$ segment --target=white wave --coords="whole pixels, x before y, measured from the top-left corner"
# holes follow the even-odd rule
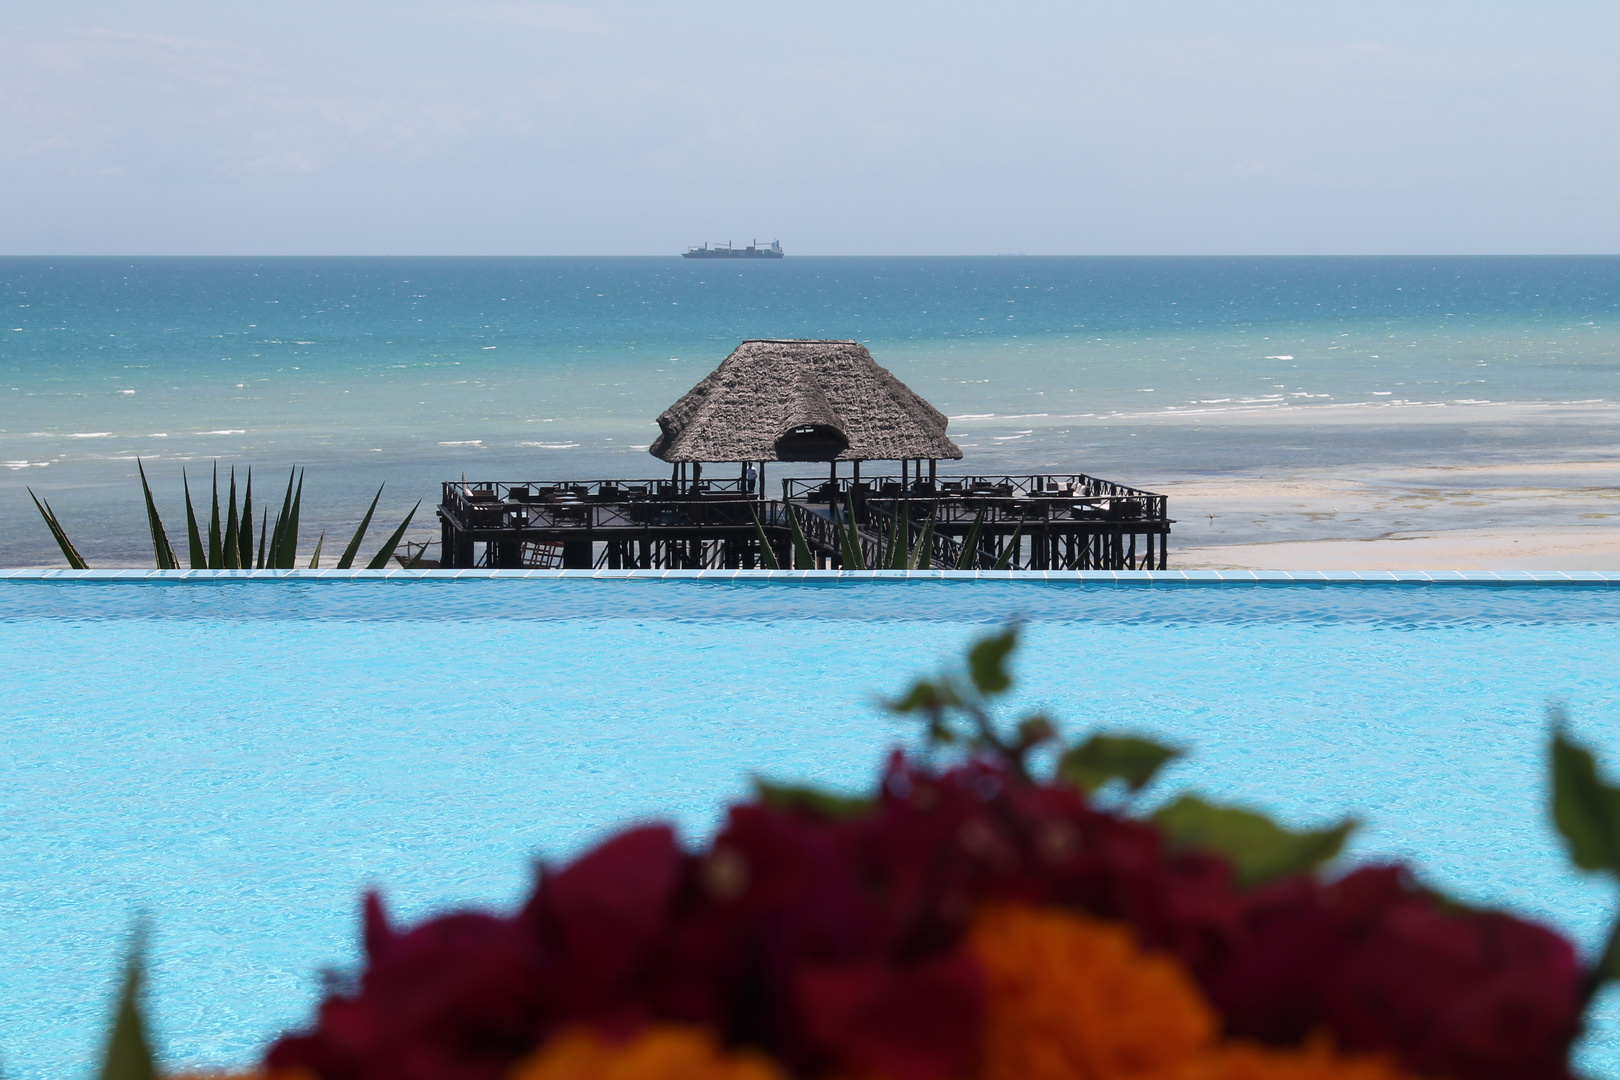
[[[71,437],[78,438],[97,438],[112,437],[112,432],[90,432],[88,433],[72,433]]]
[[[1295,357],[1291,355],[1275,355],[1263,357],[1266,359],[1271,360],[1281,360],[1286,361],[1295,359]]]
[[[948,417],[951,420],[960,420],[983,419],[993,418],[997,415],[991,412],[986,414],[961,414]]]
[[[206,431],[198,433],[202,435],[229,435],[245,433],[245,429],[222,429],[220,430]]]
[[[482,445],[482,440],[476,439],[472,440],[452,441],[440,441],[437,445],[446,446],[475,446]]]
[[[577,442],[559,443],[537,442],[531,441],[518,442],[518,445],[524,447],[550,449],[569,449],[576,448],[581,445]],[[636,449],[645,449],[645,447],[641,447]]]
[[[18,470],[30,467],[44,467],[52,464],[48,461],[34,462],[23,460],[16,461],[5,461],[0,463],[9,469]]]

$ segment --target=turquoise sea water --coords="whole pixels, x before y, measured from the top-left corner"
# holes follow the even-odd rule
[[[8,740],[0,771],[0,1058],[13,1080],[89,1076],[128,928],[141,912],[153,923],[152,1007],[169,1064],[247,1063],[268,1036],[309,1016],[323,969],[354,964],[359,891],[375,884],[406,919],[457,904],[508,905],[527,886],[533,858],[564,859],[620,822],[671,814],[688,837],[702,837],[753,772],[859,789],[906,733],[873,704],[1012,617],[1025,619],[1017,706],[1046,708],[1073,734],[1092,726],[1142,731],[1186,745],[1193,756],[1171,768],[1154,797],[1193,786],[1310,825],[1353,813],[1366,820],[1351,857],[1415,859],[1430,883],[1471,902],[1501,904],[1564,929],[1589,949],[1616,906],[1612,890],[1570,873],[1544,813],[1545,706],[1562,701],[1581,735],[1620,754],[1619,606],[1608,588],[1432,586],[1120,587],[1073,583],[835,580],[831,582],[569,580],[167,584],[0,582],[0,727]],[[1609,999],[1585,1054],[1597,1074],[1620,1072],[1619,1003]]]
[[[179,513],[180,469],[247,463],[279,484],[293,462],[309,466],[303,551],[321,528],[351,525],[379,483],[389,484],[382,512],[396,520],[419,497],[436,503],[439,481],[463,476],[505,479],[656,476],[662,467],[645,453],[656,416],[746,337],[851,337],[949,415],[968,470],[1077,469],[1150,487],[1172,477],[1326,466],[1575,460],[1617,453],[1612,409],[1620,402],[1620,258],[789,258],[767,264],[695,263],[673,258],[0,259],[0,566],[55,564],[60,559],[22,490],[28,484],[49,497],[95,566],[150,563],[132,459],[146,459],[171,526]]]

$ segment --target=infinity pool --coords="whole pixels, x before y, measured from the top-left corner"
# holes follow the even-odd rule
[[[1601,584],[1180,584],[1063,580],[687,578],[401,578],[341,580],[0,580],[0,726],[0,1065],[11,1080],[91,1076],[129,926],[144,913],[153,927],[151,1010],[170,1066],[250,1063],[266,1039],[309,1016],[324,969],[353,965],[359,892],[379,885],[405,919],[457,904],[508,905],[526,886],[535,858],[563,858],[625,820],[671,814],[690,837],[704,834],[754,771],[854,789],[870,782],[886,749],[908,737],[873,701],[959,655],[966,642],[1014,618],[1025,622],[1016,707],[1043,706],[1075,733],[1094,725],[1150,732],[1194,751],[1160,782],[1164,793],[1194,786],[1307,825],[1354,812],[1366,821],[1351,856],[1413,858],[1440,889],[1555,923],[1590,948],[1616,902],[1611,890],[1570,874],[1544,811],[1545,708],[1559,701],[1620,773],[1620,591]],[[1608,999],[1585,1059],[1594,1073],[1620,1072],[1620,1000]]]

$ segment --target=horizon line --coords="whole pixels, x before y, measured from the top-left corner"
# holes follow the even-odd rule
[[[782,259],[739,259],[735,262],[776,264],[787,259],[1011,259],[1016,258],[1039,259],[1450,259],[1545,258],[1560,259],[1620,257],[1620,251],[1610,252],[1440,252],[1406,253],[1038,253],[830,253],[790,254]],[[0,259],[434,259],[682,259],[681,253],[433,253],[429,252],[401,253],[328,252],[322,253],[138,253],[134,252],[70,253],[0,252]],[[734,260],[701,260],[706,266],[710,261],[729,264]]]

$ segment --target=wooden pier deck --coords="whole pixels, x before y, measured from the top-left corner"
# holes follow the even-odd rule
[[[758,568],[768,564],[760,547],[768,543],[778,567],[834,570],[845,567],[850,511],[864,568],[880,566],[897,527],[905,528],[908,549],[930,538],[925,565],[935,568],[1088,569],[1167,569],[1170,526],[1166,497],[1081,474],[847,478],[782,480],[780,498],[767,498],[745,479],[553,481],[549,482],[446,482],[438,514],[441,524],[441,567],[525,567],[647,569]],[[796,566],[794,524],[814,565]],[[964,558],[963,546],[972,540],[975,549]]]

